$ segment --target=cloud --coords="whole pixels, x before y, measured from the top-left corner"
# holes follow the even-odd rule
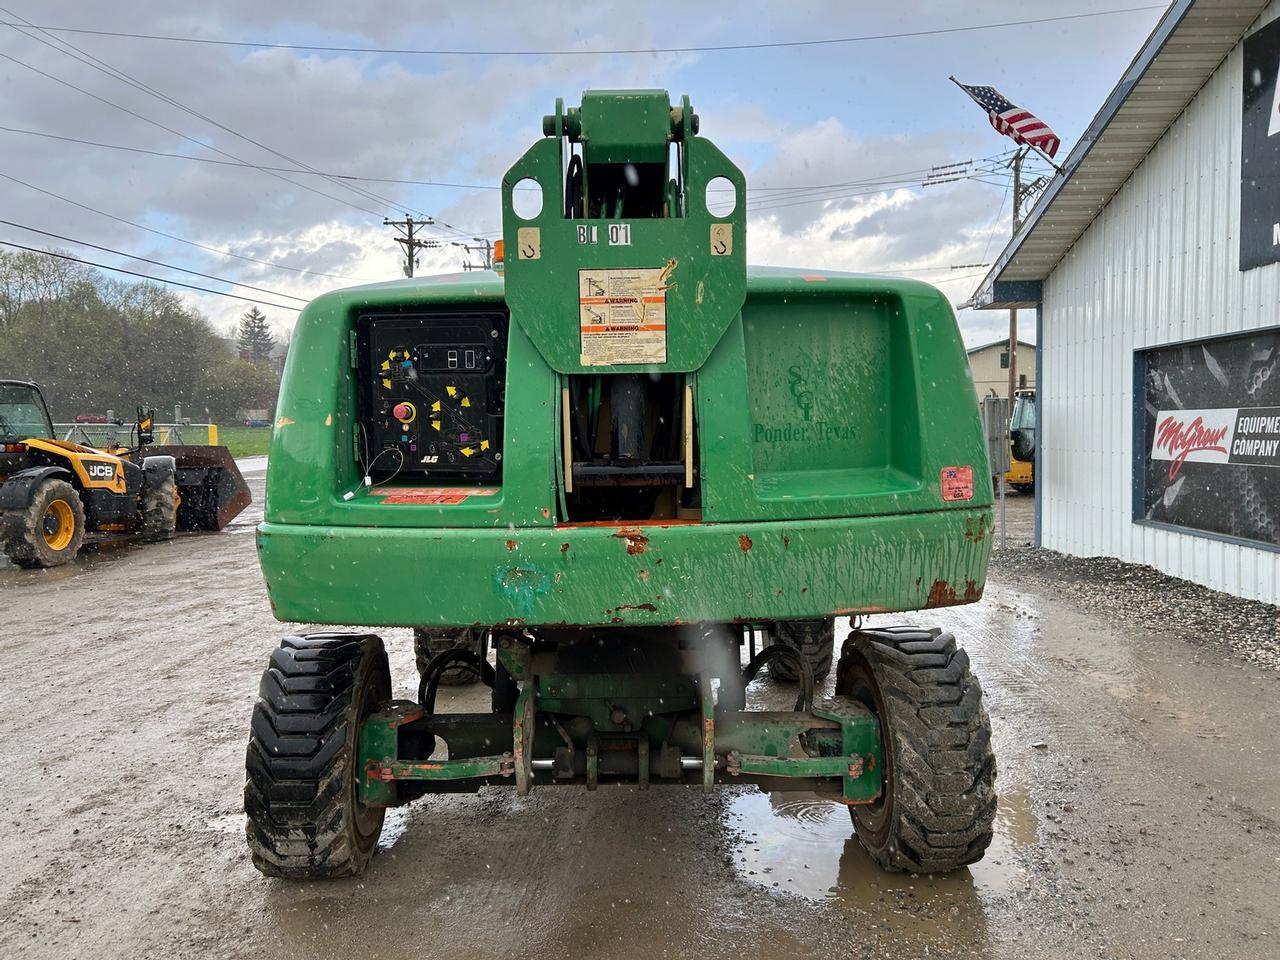
[[[70,42],[128,72],[139,81],[292,158],[323,170],[393,178],[492,184],[540,133],[540,119],[559,94],[572,103],[584,87],[666,86],[676,95],[689,89],[708,134],[749,172],[749,250],[752,261],[862,271],[906,272],[938,284],[954,302],[968,297],[974,281],[946,268],[993,257],[1003,246],[1004,226],[993,221],[1000,189],[973,182],[919,190],[890,183],[882,194],[859,182],[1001,149],[976,117],[961,130],[923,121],[905,130],[883,122],[883,113],[904,95],[870,59],[871,47],[822,55],[848,65],[859,80],[826,75],[821,93],[804,97],[810,53],[712,57],[693,55],[484,58],[384,56],[162,43],[69,35]],[[144,156],[0,133],[0,170],[83,203],[195,241],[310,270],[302,275],[202,253],[0,180],[7,218],[307,299],[350,280],[399,278],[401,255],[383,215],[431,214],[459,229],[435,231],[442,238],[490,234],[500,226],[498,192],[349,182]],[[661,15],[639,15],[632,3],[556,3],[534,15],[525,3],[502,3],[475,10],[429,4],[406,20],[402,3],[322,0],[247,0],[157,6],[145,0],[86,5],[76,0],[44,0],[17,9],[37,22],[175,34],[439,48],[600,48],[677,42]],[[14,126],[209,158],[219,155],[7,61],[0,61],[0,80],[13,92],[5,120]],[[185,134],[255,163],[290,167],[294,164],[12,30],[0,31],[0,50]],[[741,35],[739,12],[700,13],[687,43],[721,42]],[[812,34],[822,15],[797,19],[765,7],[755,25],[766,36]],[[456,247],[424,252],[419,272],[455,271],[463,258]],[[190,295],[221,326],[245,309],[235,300]],[[879,26],[842,14],[841,33],[871,32]],[[796,188],[846,183],[819,203]],[[766,72],[755,65],[796,64],[794,74]],[[106,254],[80,251],[92,260],[131,265]],[[292,315],[266,310],[282,328]],[[31,236],[10,230],[11,239],[32,243]],[[964,321],[985,331],[988,317]],[[841,116],[815,115],[815,103]]]

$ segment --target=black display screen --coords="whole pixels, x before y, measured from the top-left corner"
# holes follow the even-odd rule
[[[1243,49],[1243,89],[1241,189],[1240,269],[1244,270],[1280,261],[1280,20],[1276,20],[1244,39]]]

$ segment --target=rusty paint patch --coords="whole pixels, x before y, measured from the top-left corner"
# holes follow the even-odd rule
[[[925,608],[932,608],[956,604],[956,590],[945,580],[939,579],[934,581],[927,598]]]
[[[560,551],[562,554],[568,552],[570,548],[570,544],[566,542],[561,544]]]
[[[975,602],[982,598],[983,591],[982,587],[979,587],[974,580],[970,579],[966,581],[965,591],[963,597],[964,601],[968,603]]]
[[[518,545],[517,542],[509,538],[506,542],[506,547],[508,551],[512,551],[516,550]]]
[[[649,543],[649,538],[638,529],[624,529],[611,535],[625,541],[628,555],[636,556],[645,552]]]
[[[740,548],[744,553],[749,552],[752,547],[752,540],[745,534],[741,534],[738,539]]]
[[[275,427],[278,429],[295,424],[294,420],[286,416],[282,416],[277,419]]]
[[[966,518],[964,538],[968,541],[976,543],[984,540],[988,532],[988,516],[985,512],[975,517],[971,515]]]
[[[542,516],[543,514],[544,519],[549,519],[550,515],[550,509],[545,507],[541,509]]]
[[[791,541],[791,539],[788,534],[783,534],[782,537],[784,548],[788,548]]]
[[[617,607],[615,612],[625,610],[643,610],[652,613],[657,613],[657,607],[652,603],[641,603],[639,604],[633,604],[621,605]]]

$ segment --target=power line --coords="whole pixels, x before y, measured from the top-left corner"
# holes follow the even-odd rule
[[[11,27],[22,35],[94,69],[116,80],[143,92],[243,140],[297,164],[297,160],[282,154],[193,109],[69,42],[52,36],[45,31],[41,31],[59,46],[31,33],[20,25],[10,23]],[[361,188],[340,184],[335,184],[375,202],[389,201]],[[0,11],[12,17],[18,16],[5,8],[0,7]],[[213,147],[206,147],[226,156],[235,156]],[[20,21],[36,30],[41,29],[18,17]],[[294,184],[311,190],[303,184]]]
[[[260,287],[197,271],[156,260],[58,234],[8,220],[0,219],[1,224],[66,242],[88,247],[116,255],[166,268],[270,295],[305,303],[309,299],[286,294],[282,292]]]
[[[227,156],[233,155],[134,111],[117,103],[31,65],[8,54],[0,52],[0,57],[109,106],[199,146]],[[332,195],[304,184],[300,184],[277,173],[268,172],[269,175],[334,201],[354,208],[374,216],[379,216],[379,212]]]
[[[31,136],[95,147],[172,159],[178,159],[216,165],[370,182],[479,191],[497,191],[502,189],[501,184],[489,184],[365,176],[331,171],[311,170],[295,167],[262,165],[243,161],[194,156],[37,131],[0,124],[0,132]],[[747,193],[789,194],[865,184],[889,177],[898,177],[905,173],[922,173],[940,166],[952,166],[957,164],[945,164],[892,174],[884,174],[860,180],[823,184],[803,184],[784,186],[748,186]],[[956,163],[993,163],[1005,159],[1005,155],[997,155],[976,161],[970,160]],[[730,187],[716,192],[730,193]]]
[[[301,308],[244,297],[229,293],[178,281],[160,278],[134,271],[90,261],[63,253],[44,250],[8,241],[0,240],[0,245],[22,250],[44,256],[52,257],[118,273],[124,274],[166,285],[175,286],[237,300],[300,313]]]
[[[44,25],[36,28],[50,32],[178,43],[355,54],[490,57],[640,55],[695,53],[716,53],[850,44],[944,35],[1081,20],[1165,9],[1167,4],[1147,5],[1063,15],[910,31],[829,38],[696,46],[604,49],[432,49],[326,45],[224,39],[190,36],[152,34]],[[0,20],[0,25],[15,25]]]
[[[281,270],[306,275],[358,282],[373,282],[371,278],[354,277],[327,273],[305,269],[236,253],[210,246],[191,240],[106,212],[40,187],[0,171],[0,177],[34,191],[111,220],[184,244],[221,256],[258,264]]]

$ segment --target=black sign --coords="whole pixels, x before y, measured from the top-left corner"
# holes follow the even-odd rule
[[[1138,395],[1142,404],[1135,422],[1135,518],[1280,546],[1280,330],[1269,330],[1142,351],[1137,355]]]
[[[1276,20],[1244,39],[1241,189],[1241,227],[1240,270],[1247,270],[1258,266],[1280,261],[1280,20]]]

